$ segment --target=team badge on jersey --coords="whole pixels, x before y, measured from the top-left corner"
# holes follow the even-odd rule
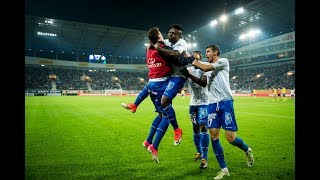
[[[200,115],[199,113],[200,119],[201,119],[205,118],[207,115],[207,108],[199,108]]]
[[[227,125],[231,124],[232,120],[232,118],[231,113],[227,112],[225,114],[225,124]]]
[[[174,87],[174,83],[170,81],[169,80],[168,86],[167,84],[166,90],[169,90],[173,88]]]

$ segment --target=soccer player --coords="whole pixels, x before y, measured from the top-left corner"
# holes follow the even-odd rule
[[[253,96],[255,100],[256,97],[256,89],[253,89]]]
[[[277,90],[274,86],[273,89],[273,98],[272,102],[276,101],[277,99]]]
[[[276,92],[277,92],[277,100],[278,102],[280,98],[281,100],[281,89],[279,87]]]
[[[291,88],[290,95],[291,93],[291,98],[294,98],[295,96],[295,88],[293,88],[292,90]]]
[[[209,85],[208,89],[209,93],[208,120],[208,126],[210,134],[213,150],[217,160],[221,169],[213,179],[221,179],[225,176],[230,176],[230,174],[225,161],[223,149],[220,142],[220,136],[221,126],[225,131],[225,136],[227,140],[230,144],[239,148],[246,154],[247,158],[247,164],[250,168],[253,165],[254,161],[252,150],[240,137],[237,137],[236,133],[238,130],[233,103],[233,97],[230,86],[229,79],[229,72],[230,68],[228,59],[219,57],[220,53],[220,48],[216,45],[211,45],[206,48],[206,56],[210,64],[203,64],[195,60],[192,64],[193,66],[197,67],[206,72],[208,71],[212,71],[211,75],[209,78]]]
[[[181,91],[182,100],[183,98],[184,100],[186,93],[186,92],[183,88]]]
[[[285,87],[282,87],[281,91],[282,95],[282,101],[287,101],[286,94],[287,91]]]
[[[174,132],[174,145],[180,144],[182,139],[182,131],[179,127],[176,118],[175,112],[172,106],[172,101],[180,90],[182,89],[187,79],[179,70],[182,68],[181,63],[176,63],[178,64],[173,64],[173,74],[170,78],[168,85],[165,91],[161,100],[161,104],[166,114],[170,120],[171,125],[173,126]],[[182,37],[183,28],[181,26],[174,24],[169,31],[168,35],[168,39],[164,40],[165,45],[173,48],[173,50],[162,47],[159,43],[154,44],[156,48],[161,56],[170,59],[175,59],[181,56],[183,52],[187,52],[187,43]],[[138,106],[148,95],[148,92],[145,87],[139,94],[136,98],[135,102],[127,104],[123,103],[121,105],[132,112],[135,112]]]
[[[160,142],[167,129],[169,122],[163,115],[162,117],[161,98],[168,83],[168,80],[172,72],[171,66],[159,55],[157,50],[152,46],[148,46],[147,51],[146,60],[149,71],[148,74],[149,80],[145,87],[148,92],[150,92],[150,97],[153,103],[158,114],[152,123],[149,134],[148,138],[143,142],[143,146],[147,148],[152,154],[152,158],[155,162],[159,163],[158,157],[158,153],[157,149]],[[163,39],[162,35],[157,27],[155,27],[150,29],[147,33],[148,38],[150,42],[155,43],[158,41],[162,41]],[[153,138],[156,133],[156,137],[153,143]],[[160,45],[164,47],[164,44]]]
[[[190,93],[190,100],[189,113],[193,128],[193,139],[197,152],[194,159],[196,161],[201,160],[200,168],[203,169],[207,168],[208,154],[209,139],[209,135],[207,126],[208,114],[207,110],[209,102],[208,95],[208,90],[207,86],[208,82],[207,74],[211,74],[211,71],[205,72],[198,68],[192,66],[187,68],[188,72],[187,77],[188,75],[188,86]],[[194,51],[194,54],[198,54],[200,58],[196,58],[196,60],[202,63],[208,63],[206,62],[201,62],[201,51]]]
[[[154,46],[149,46],[147,49],[147,56],[146,60],[149,70],[148,74],[149,80],[145,87],[150,96],[151,99],[158,113],[158,115],[152,123],[149,134],[147,138],[143,143],[143,146],[147,148],[152,155],[152,159],[159,164],[158,155],[158,147],[170,123],[170,120],[166,114],[165,110],[162,108],[161,101],[164,92],[167,86],[169,78],[172,72],[172,69],[170,63],[171,62],[175,64],[185,64],[193,61],[194,57],[185,58],[181,55],[176,61],[167,61],[158,53]],[[147,34],[151,44],[155,44],[155,43],[160,41],[159,46],[166,48],[166,46],[162,43],[163,39],[161,33],[157,27],[154,27],[149,30]]]

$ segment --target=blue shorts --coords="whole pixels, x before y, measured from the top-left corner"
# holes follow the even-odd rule
[[[195,106],[189,106],[189,109],[190,119],[193,124],[205,124],[207,127],[208,117],[208,113],[207,108],[208,110],[208,105],[199,105]]]
[[[234,112],[233,100],[226,100],[215,103],[209,104],[208,109],[208,127],[209,129],[214,128],[219,128],[222,126],[223,129],[226,130],[233,131],[237,131],[238,129]]]
[[[164,81],[154,82],[148,82],[148,84],[146,86],[148,91],[150,95],[150,97],[156,109],[156,112],[162,112],[161,103],[161,99],[164,92],[168,84],[168,80]]]
[[[163,94],[163,95],[172,100],[175,98],[175,97],[180,91],[184,86],[184,84],[186,81],[186,79],[182,77],[170,77],[169,82],[166,88],[164,93]]]

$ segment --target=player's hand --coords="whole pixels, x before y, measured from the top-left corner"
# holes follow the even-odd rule
[[[196,70],[197,69],[199,68],[195,65],[199,63],[197,59],[196,59],[192,62],[192,64]]]

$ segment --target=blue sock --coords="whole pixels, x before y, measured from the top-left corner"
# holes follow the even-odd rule
[[[165,109],[164,107],[164,112],[165,116],[167,116],[170,121],[171,125],[172,125],[174,130],[177,130],[175,129],[179,128],[178,123],[176,119],[175,111],[172,106],[172,104],[169,104]]]
[[[146,86],[144,86],[144,88],[139,92],[138,97],[137,95],[135,102],[133,103],[137,106],[146,98],[147,98],[149,94]]]
[[[200,142],[202,158],[206,159],[207,161],[208,159],[208,152],[209,140],[209,136],[208,132],[200,132]]]
[[[165,134],[168,127],[170,123],[170,121],[166,118],[168,117],[162,116],[162,119],[158,127],[156,132],[156,136],[154,142],[152,143],[154,148],[157,149],[158,149],[158,147],[160,143],[161,140]]]
[[[241,138],[237,137],[236,137],[234,142],[230,143],[231,144],[235,146],[236,146],[241,149],[245,152],[247,152],[248,148],[248,146]]]
[[[200,140],[200,135],[199,130],[198,132],[194,132],[193,135],[193,139],[196,149],[198,153],[201,153]]]
[[[148,134],[147,142],[150,144],[152,144],[153,139],[154,135],[155,134],[158,127],[162,119],[163,118],[159,115],[153,120],[152,125],[150,129],[149,136]]]
[[[220,143],[219,139],[213,139],[215,140],[210,140],[212,141],[212,145],[214,153],[221,169],[224,168],[226,168],[227,167],[224,159],[223,149]]]

